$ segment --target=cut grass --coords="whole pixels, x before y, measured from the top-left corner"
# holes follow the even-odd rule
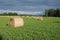
[[[0,39],[3,40],[60,40],[60,18],[58,17],[44,17],[44,20],[42,21],[38,20],[25,17],[23,17],[24,21],[24,23],[25,23],[23,27],[13,28],[15,27],[6,26],[6,25],[8,22],[9,18],[7,17],[0,17]]]

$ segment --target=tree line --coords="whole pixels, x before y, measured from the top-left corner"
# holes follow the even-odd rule
[[[9,13],[5,12],[4,13],[0,13],[0,16],[32,16],[32,14],[19,14],[15,12],[7,12]]]
[[[18,14],[14,12],[15,13],[11,12],[7,12],[9,13],[3,12],[5,13],[0,13],[0,16],[17,16]]]
[[[53,9],[46,9],[45,11],[45,15],[42,16],[51,17],[60,17],[60,9],[59,8],[55,9],[51,8]],[[4,13],[0,13],[1,16],[34,16],[31,14],[19,14],[15,12],[7,12],[9,13],[5,12]]]
[[[60,17],[60,9],[56,8],[58,9],[46,9],[45,12],[45,16],[50,17]]]

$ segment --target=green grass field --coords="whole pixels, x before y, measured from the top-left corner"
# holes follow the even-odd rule
[[[22,27],[18,27],[16,28],[5,25],[8,23],[9,19],[8,17],[0,17],[0,40],[60,40],[60,18],[58,17],[44,17],[44,20],[43,21],[29,18],[25,17],[23,18],[24,20],[24,26]]]

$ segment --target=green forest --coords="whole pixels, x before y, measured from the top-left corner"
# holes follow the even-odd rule
[[[45,16],[50,17],[60,17],[60,9],[56,8],[58,9],[46,9],[45,12]]]

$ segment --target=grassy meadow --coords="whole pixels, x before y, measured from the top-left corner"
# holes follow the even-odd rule
[[[43,21],[35,19],[24,17],[23,16],[24,22],[24,26],[22,27],[18,27],[16,28],[5,25],[8,23],[9,19],[9,17],[0,17],[0,40],[60,40],[60,18],[58,17],[44,17],[44,20]]]

